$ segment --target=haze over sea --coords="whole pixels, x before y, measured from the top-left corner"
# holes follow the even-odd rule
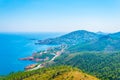
[[[25,57],[30,56],[31,56],[33,52],[36,52],[40,50],[45,49],[48,47],[50,47],[50,45],[36,45],[34,44],[35,42],[36,41],[31,39],[42,39],[54,37],[61,35],[63,33],[0,33],[0,75],[5,75],[10,73],[13,72],[19,71],[23,71],[25,66],[35,63],[36,62],[26,61],[21,61],[17,59]]]

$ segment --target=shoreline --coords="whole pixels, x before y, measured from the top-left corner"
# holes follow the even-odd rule
[[[29,65],[24,68],[26,72],[27,71],[30,71],[38,69],[46,66],[47,63],[51,63],[53,61],[59,56],[63,53],[66,47],[67,46],[60,45],[62,46],[56,47],[50,47],[43,51],[37,52],[38,53],[33,53],[32,56],[27,57],[23,58],[18,59],[20,60],[25,61],[27,60],[30,61],[34,61],[37,63]],[[47,55],[45,54],[52,55],[54,56],[50,59],[50,58],[46,56],[45,58],[40,58],[42,59],[38,58],[35,58],[43,55]],[[56,49],[57,49],[57,50],[56,51]],[[39,63],[40,62],[42,63]]]

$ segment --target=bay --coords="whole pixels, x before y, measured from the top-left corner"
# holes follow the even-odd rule
[[[0,33],[0,75],[6,75],[12,72],[23,71],[25,66],[35,63],[36,62],[26,61],[20,61],[19,58],[28,57],[26,56],[31,56],[32,54],[33,53],[38,51],[43,50],[51,46],[52,45],[36,45],[34,44],[36,40],[41,39],[43,39],[55,37],[62,35],[62,33]]]

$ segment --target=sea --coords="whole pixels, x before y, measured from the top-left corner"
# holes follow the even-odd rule
[[[59,36],[60,36],[65,33],[0,33],[0,75],[7,75],[13,72],[23,71],[26,66],[32,64],[36,63],[35,62],[29,61],[20,61],[19,58],[23,58],[29,56],[33,55],[31,54],[33,53],[41,50],[45,50],[47,48],[53,46],[51,45],[37,45],[34,43],[38,40],[42,40],[48,38],[53,38]]]

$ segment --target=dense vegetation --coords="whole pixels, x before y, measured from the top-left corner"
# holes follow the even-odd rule
[[[0,76],[0,80],[4,80],[6,78],[4,76]]]
[[[40,44],[66,44],[68,45],[66,49],[65,50],[64,54],[59,57],[58,59],[54,60],[55,64],[56,65],[60,65],[62,64],[67,65],[71,65],[79,68],[88,73],[96,76],[102,79],[103,80],[120,80],[120,52],[119,54],[120,48],[120,32],[109,34],[100,34],[83,30],[79,30],[67,34],[60,37],[39,41]],[[75,54],[70,54],[73,53]]]
[[[84,43],[82,43],[76,44],[70,47],[69,48],[68,50],[73,52],[74,51],[78,52],[81,51],[100,51],[111,52],[120,50],[120,38],[117,37],[115,38],[112,38],[114,37],[109,35],[105,35],[101,37],[97,40]],[[117,38],[118,38],[119,39],[115,39]]]
[[[13,73],[9,75],[5,78],[2,80],[82,80],[80,79],[87,80],[98,80],[98,79],[92,76],[86,74],[79,70],[80,69],[69,67],[71,66],[53,66],[55,67],[44,68],[32,71],[22,72]]]
[[[61,56],[56,59],[55,59],[54,63],[55,61],[55,65],[61,65],[61,64],[74,66],[77,67],[85,72],[93,75],[98,77],[99,78],[103,80],[120,80],[120,52],[112,53],[96,52],[78,52],[80,53],[66,54],[65,54]]]
[[[41,44],[53,44],[51,45],[56,44],[71,44],[69,45],[74,44],[85,42],[94,40],[98,39],[99,35],[96,34],[92,32],[90,32],[83,30],[77,30],[79,31],[75,31],[62,36],[54,38],[51,38],[43,40],[38,40],[38,43]]]
[[[42,40],[38,40],[38,43],[41,44],[63,44],[67,45],[67,46],[64,51],[62,55],[58,58],[54,60],[55,63],[53,64],[58,65],[69,65],[80,68],[83,71],[98,77],[103,80],[120,80],[120,52],[119,54],[120,48],[120,32],[109,34],[103,34],[105,33],[100,34],[83,30],[78,30],[59,37]],[[51,65],[50,63],[49,65]],[[72,53],[74,54],[71,54]]]
[[[65,44],[69,45],[68,50],[71,51],[77,51],[75,52],[84,51],[104,51],[109,52],[116,51],[120,50],[120,32],[109,34],[98,34],[96,33],[83,30],[77,30],[79,31],[74,31],[65,35],[59,37],[53,38],[42,40],[38,40],[38,44]]]

